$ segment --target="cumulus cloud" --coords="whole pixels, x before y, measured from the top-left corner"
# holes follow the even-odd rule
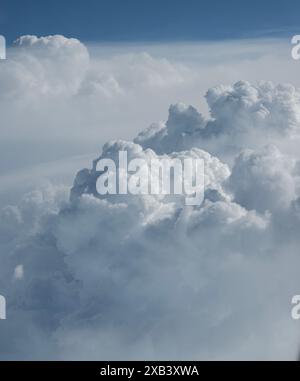
[[[97,152],[106,141],[112,139],[131,139],[142,129],[155,120],[157,125],[163,125],[169,105],[183,102],[193,107],[207,119],[209,110],[204,95],[208,89],[223,83],[228,84],[234,83],[243,78],[252,84],[242,86],[255,94],[256,82],[261,79],[282,83],[289,82],[299,86],[297,62],[293,61],[287,53],[290,41],[280,40],[253,40],[217,43],[196,43],[117,45],[86,45],[76,39],[57,35],[44,37],[22,36],[7,51],[7,60],[1,62],[0,85],[1,140],[0,145],[0,175],[35,165],[63,158]],[[269,90],[273,110],[269,111],[275,117],[276,102],[280,106],[277,110],[278,118],[284,125],[285,115],[291,115],[287,130],[292,129],[297,116],[297,91],[280,90]],[[251,143],[253,149],[259,139],[250,138],[249,133],[234,139],[219,136],[216,145],[214,139],[205,139],[200,147],[224,159],[224,151],[238,151],[240,147]],[[219,91],[224,104],[208,106],[220,114],[217,119],[225,118],[225,108],[229,109],[230,100],[225,101],[226,95]],[[199,120],[191,127],[192,119],[187,133],[194,129],[201,128],[201,137],[209,135],[221,126],[208,129],[198,126]],[[294,101],[285,103],[291,108],[291,113],[284,111],[284,100],[275,100],[277,91],[281,99],[289,95]],[[243,90],[227,86],[227,93],[240,98]],[[257,107],[268,107],[268,101],[258,94]],[[256,105],[250,110],[243,109],[245,116],[235,117],[237,130],[238,118],[249,117]],[[190,149],[188,134],[177,143],[188,146],[183,149]],[[172,110],[179,125],[179,111]],[[199,135],[195,130],[191,138],[195,138]],[[297,150],[297,139],[293,150]],[[194,118],[190,109],[190,118]],[[232,129],[226,125],[226,131]],[[181,113],[184,107],[180,105]]]
[[[238,359],[296,359],[299,340],[298,325],[290,317],[290,299],[300,290],[299,269],[300,172],[299,153],[289,148],[299,132],[299,91],[293,86],[239,81],[231,85],[220,85],[209,89],[206,94],[209,113],[201,112],[193,106],[179,103],[170,106],[167,122],[155,122],[131,141],[122,139],[108,141],[83,170],[80,164],[72,186],[45,183],[0,209],[0,292],[7,297],[8,319],[0,324],[0,356],[4,359]],[[59,99],[63,105],[60,111],[72,110],[75,118],[101,100],[100,109],[114,99],[115,114],[120,99],[136,99],[142,94],[167,94],[166,88],[173,89],[195,79],[195,74],[189,65],[138,53],[121,57],[94,59],[80,41],[59,36],[44,37],[25,36],[16,41],[13,62],[0,77],[0,83],[6,83],[7,94],[2,94],[0,108],[16,92],[22,102],[13,104],[12,111],[27,104],[29,110],[47,100],[40,112],[40,117],[47,117]],[[180,198],[150,195],[98,196],[95,191],[98,175],[95,164],[102,158],[118,159],[119,150],[127,151],[129,158],[143,158],[147,163],[154,158],[202,158],[205,165],[205,191],[203,204],[187,208]],[[80,131],[82,138],[91,134],[85,125]],[[42,166],[38,172],[38,178],[50,167]],[[135,107],[137,114],[145,109]],[[120,61],[127,67],[121,70]]]
[[[69,39],[59,35],[38,38],[30,35],[21,37],[15,41],[11,56],[8,63],[4,64],[0,76],[1,85],[5,87],[1,91],[1,96],[7,99],[16,101],[25,98],[45,96],[49,95],[70,94],[76,93],[84,77],[89,64],[89,54],[85,46],[75,39]]]
[[[230,184],[237,202],[248,209],[254,209],[262,212],[268,210],[275,210],[281,208],[288,208],[293,200],[297,199],[297,191],[299,191],[299,173],[297,169],[298,161],[282,154],[275,146],[266,146],[262,152],[244,151],[237,157],[232,172],[230,179]]]
[[[135,141],[145,147],[149,147],[161,152],[170,152],[174,150],[188,149],[194,146],[201,146],[220,154],[227,149],[232,155],[248,144],[253,147],[259,147],[262,139],[266,142],[279,140],[283,137],[292,138],[299,138],[300,130],[300,116],[299,111],[300,107],[300,94],[298,89],[291,85],[275,85],[269,82],[261,82],[257,85],[253,85],[246,81],[240,81],[231,86],[222,85],[209,89],[206,94],[206,98],[209,108],[211,118],[205,118],[195,107],[186,105],[182,103],[171,105],[167,122],[153,124],[146,130],[139,134]],[[176,146],[173,145],[176,138]],[[225,144],[227,148],[223,149]]]
[[[154,150],[148,149],[144,150],[140,145],[130,142],[120,140],[118,141],[110,141],[103,146],[103,150],[101,156],[93,162],[93,166],[91,170],[86,168],[78,172],[71,190],[71,200],[75,200],[80,196],[85,193],[97,195],[96,187],[96,183],[102,172],[97,170],[97,163],[102,159],[112,159],[118,168],[119,166],[119,151],[127,153],[128,162],[133,159],[142,159],[145,167],[150,168],[152,160],[166,160],[173,161],[178,160],[182,163],[187,159],[199,159],[203,161],[205,167],[204,176],[204,186],[207,191],[213,190],[223,194],[221,183],[228,177],[230,173],[228,166],[209,154],[209,153],[198,148],[194,148],[188,151],[174,152],[171,154],[157,155]],[[170,202],[170,195],[161,194],[153,196],[162,201]],[[130,195],[126,195],[126,197],[122,196],[126,202],[135,202],[137,197]],[[174,195],[173,201],[182,204],[184,194],[179,197]],[[120,200],[120,195],[107,195],[112,202],[114,199]],[[134,179],[134,174],[129,175],[129,182]]]
[[[298,276],[286,278],[287,262],[299,263],[289,245],[291,240],[280,245],[290,249],[284,256],[274,245],[273,231],[282,232],[277,220],[271,213],[285,196],[284,206],[295,213],[295,193],[291,198],[284,188],[284,162],[288,163],[291,177],[295,166],[274,147],[269,147],[262,153],[244,153],[237,157],[231,175],[227,165],[198,148],[171,154],[176,156],[197,154],[204,158],[207,170],[206,193],[204,203],[199,207],[185,209],[182,204],[151,196],[127,196],[121,199],[106,197],[100,199],[92,195],[96,179],[92,168],[80,171],[74,181],[72,202],[68,201],[67,189],[45,188],[43,192],[33,192],[25,196],[18,205],[5,207],[2,212],[1,226],[3,237],[8,239],[10,228],[15,241],[3,242],[3,250],[2,287],[10,301],[11,318],[4,323],[11,336],[14,331],[9,354],[4,341],[1,350],[3,357],[26,358],[101,359],[178,359],[283,358],[293,358],[296,351],[298,337],[289,315],[289,291],[298,285]],[[155,152],[130,142],[120,141],[107,143],[103,148],[102,157],[115,157],[120,149],[127,150],[131,158],[153,156]],[[261,201],[253,202],[256,187],[263,186]],[[277,330],[282,323],[288,328],[279,338]],[[28,328],[25,332],[20,329],[21,322]],[[287,280],[287,286],[282,289],[280,283]],[[295,234],[293,238],[297,246],[299,236]],[[27,350],[29,344],[33,349],[29,355]],[[14,234],[17,225],[19,234]]]
[[[156,91],[160,90],[162,96],[179,87],[192,76],[192,70],[185,66],[162,57],[156,57],[142,51],[130,54],[126,53],[105,57],[101,56],[101,48],[91,55],[86,46],[76,39],[59,35],[43,37],[29,36],[19,37],[8,50],[8,59],[2,62],[0,76],[1,145],[0,172],[33,165],[63,157],[94,152],[109,138],[120,138],[120,125],[122,128],[121,137],[128,137],[149,119],[153,111],[152,101],[156,98]],[[150,107],[144,107],[146,97]],[[13,150],[7,149],[8,141]],[[48,145],[47,151],[41,146]],[[6,165],[2,164],[6,159]]]

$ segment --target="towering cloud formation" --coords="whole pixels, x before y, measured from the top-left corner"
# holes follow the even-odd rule
[[[142,158],[147,161],[164,156],[174,158],[199,157],[205,161],[205,200],[200,206],[185,207],[180,199],[147,195],[95,196],[96,173],[95,164],[78,172],[71,188],[63,186],[47,186],[27,194],[15,205],[8,205],[1,210],[0,227],[0,289],[7,299],[7,320],[0,324],[0,357],[8,359],[296,359],[299,339],[299,325],[290,318],[291,297],[300,292],[299,263],[300,156],[285,148],[300,131],[299,91],[293,87],[266,83],[255,85],[243,81],[230,86],[221,86],[208,90],[206,97],[210,110],[210,118],[204,117],[193,107],[180,103],[170,107],[167,122],[155,123],[131,141],[120,140],[107,142],[99,154],[102,158],[117,158],[119,150],[126,150],[130,158]],[[39,52],[33,62],[39,70],[36,75],[28,73],[26,81],[43,92],[66,93],[81,96],[99,88],[98,76],[86,69],[89,58],[85,47],[78,41],[57,36],[39,39],[26,36],[16,42],[27,53],[37,48]],[[56,75],[50,76],[58,63],[62,71]],[[279,141],[280,149],[270,143]],[[165,61],[164,68],[172,71]]]
[[[89,63],[89,54],[85,46],[76,39],[69,39],[58,35],[39,38],[35,36],[25,36],[21,37],[15,41],[13,49],[9,58],[9,63],[4,65],[0,75],[1,84],[5,86],[5,92],[3,88],[0,93],[2,97],[11,99],[13,97],[17,100],[25,97],[36,97],[50,95],[70,95],[77,92],[82,81],[85,76]]]
[[[172,105],[169,110],[169,118],[165,124],[154,124],[139,134],[135,141],[145,148],[149,147],[159,152],[169,152],[187,149],[197,146],[206,147],[222,155],[227,150],[232,154],[237,152],[248,144],[256,147],[262,140],[265,144],[270,140],[275,141],[284,137],[300,136],[300,92],[291,85],[280,85],[276,86],[269,82],[262,82],[256,86],[244,81],[240,81],[231,86],[218,86],[207,91],[206,98],[210,111],[211,119],[206,120],[194,107],[183,104]]]

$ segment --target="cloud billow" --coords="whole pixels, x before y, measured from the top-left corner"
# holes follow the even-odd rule
[[[290,297],[300,290],[299,267],[299,234],[300,174],[299,155],[285,148],[300,131],[299,91],[292,86],[271,84],[266,82],[255,85],[244,80],[229,86],[218,86],[208,90],[206,97],[211,116],[203,116],[196,108],[180,103],[170,106],[168,120],[153,124],[132,140],[112,140],[104,145],[100,157],[116,159],[119,150],[126,150],[130,158],[175,158],[200,157],[205,163],[205,197],[201,206],[185,207],[180,199],[151,195],[95,196],[96,177],[92,166],[78,170],[72,188],[64,185],[46,185],[26,194],[14,204],[2,207],[0,222],[0,248],[1,254],[0,289],[8,301],[8,318],[0,327],[0,357],[4,359],[77,359],[101,360],[126,359],[295,359],[299,340],[298,325],[290,318]],[[26,54],[34,55],[40,70],[31,82],[49,95],[89,97],[99,90],[99,77],[88,67],[90,59],[85,47],[79,41],[58,36],[40,39],[28,35],[16,41]],[[164,61],[163,69],[171,73],[174,81],[181,81]],[[63,72],[49,78],[56,64]],[[159,86],[163,86],[162,79],[152,73]],[[114,90],[123,88],[116,79]],[[10,78],[6,88],[13,90]],[[144,72],[140,66],[139,74],[143,79]]]

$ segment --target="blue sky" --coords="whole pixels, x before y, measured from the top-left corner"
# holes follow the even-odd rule
[[[0,33],[6,36],[9,43],[20,35],[27,34],[45,35],[54,34],[76,37],[84,41],[99,41],[103,42],[120,41],[157,41],[180,40],[219,40],[226,39],[265,36],[284,36],[299,32],[300,28],[299,22],[300,2],[295,0],[281,1],[239,1],[235,0],[223,1],[212,0],[208,1],[194,0],[92,0],[83,1],[33,0],[22,1],[9,0],[1,0],[0,9]]]

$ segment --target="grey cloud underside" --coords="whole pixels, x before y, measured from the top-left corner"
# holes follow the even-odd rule
[[[0,227],[1,251],[0,290],[8,300],[8,319],[0,324],[0,357],[6,359],[295,359],[300,336],[299,326],[290,317],[290,297],[300,291],[299,267],[300,177],[300,154],[288,150],[289,142],[296,140],[300,130],[300,104],[299,91],[291,85],[275,85],[266,82],[257,84],[241,81],[231,86],[219,86],[208,90],[206,97],[211,117],[205,117],[193,107],[180,103],[170,107],[167,122],[156,123],[140,133],[133,141],[116,140],[104,144],[100,157],[116,158],[119,150],[126,150],[131,158],[151,159],[164,155],[174,158],[199,157],[205,161],[205,200],[199,207],[184,207],[181,199],[136,195],[95,197],[96,171],[92,166],[78,171],[72,187],[48,185],[27,194],[15,205],[7,205],[1,210]],[[27,37],[19,40],[22,49],[31,51],[37,49],[44,59],[51,61],[51,52],[78,49],[85,57],[84,48],[77,42],[51,37],[44,40]],[[84,91],[98,84],[91,73]],[[47,90],[56,88],[57,82]]]

